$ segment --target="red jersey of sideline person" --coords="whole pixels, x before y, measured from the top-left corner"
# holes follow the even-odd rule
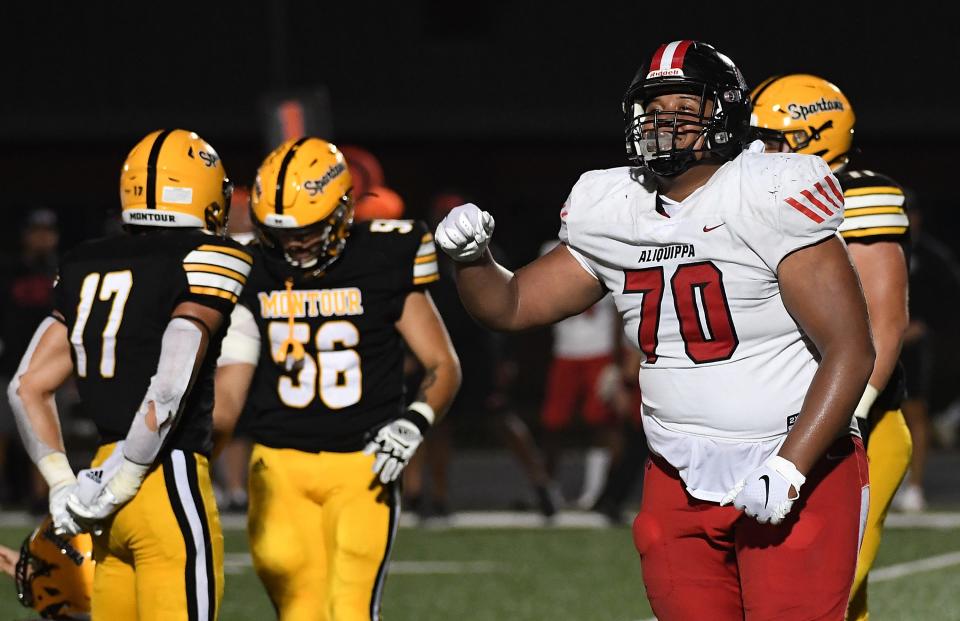
[[[540,420],[547,431],[558,431],[569,426],[578,407],[584,420],[590,427],[611,424],[614,418],[613,412],[600,397],[597,390],[598,380],[605,368],[613,363],[620,327],[613,298],[609,294],[588,310],[553,325],[552,361],[548,373],[546,392]],[[559,240],[545,242],[541,248],[541,255],[546,254],[558,244]]]

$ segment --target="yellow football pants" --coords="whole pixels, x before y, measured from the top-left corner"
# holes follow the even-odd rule
[[[867,446],[870,486],[870,504],[847,614],[849,621],[866,621],[869,617],[867,606],[867,576],[878,552],[884,522],[893,497],[909,466],[912,452],[912,443],[910,434],[901,410],[892,410],[880,414],[871,429]]]
[[[371,471],[375,457],[361,453],[311,453],[290,449],[274,449],[255,443],[251,456],[249,479],[249,506],[248,529],[254,566],[282,621],[380,621],[380,603],[390,551],[396,534],[399,515],[398,489],[396,485],[382,486]]]
[[[224,589],[223,561],[223,536],[215,503],[207,459],[201,455],[173,449],[148,475],[136,496],[116,513],[101,535],[94,538],[94,557],[96,561],[91,621],[215,621]],[[114,444],[100,446],[92,465],[98,466],[113,452]]]

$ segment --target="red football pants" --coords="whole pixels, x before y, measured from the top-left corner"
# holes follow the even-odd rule
[[[633,525],[634,542],[641,556],[644,585],[655,616],[661,621],[715,620],[782,621],[843,620],[854,575],[862,523],[865,516],[868,479],[865,453],[860,439],[851,436],[837,440],[811,472],[787,519],[779,525],[760,524],[736,509],[690,497],[676,471],[658,456],[647,463],[641,509]]]
[[[614,421],[613,413],[597,394],[598,379],[602,372],[613,360],[610,355],[579,359],[570,359],[557,357],[552,360],[548,373],[547,386],[541,417],[543,427],[549,431],[559,431],[566,428],[571,424],[575,411],[582,404],[581,412],[584,421],[591,427],[597,427],[609,424]]]

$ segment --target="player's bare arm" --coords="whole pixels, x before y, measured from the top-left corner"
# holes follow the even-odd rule
[[[875,353],[871,338],[866,306],[857,277],[843,243],[839,238],[832,238],[824,242],[799,250],[786,257],[779,266],[778,277],[784,305],[816,347],[821,357],[819,368],[811,383],[796,423],[787,437],[778,455],[792,462],[801,473],[807,474],[830,445],[848,426],[855,407],[873,370]]]
[[[232,435],[244,406],[257,365],[246,363],[232,363],[218,367],[215,376],[215,400],[213,412],[213,428],[214,440],[213,457],[218,456]]]
[[[73,370],[66,325],[51,317],[40,324],[8,388],[8,395],[24,445],[31,459],[38,467],[49,488],[49,508],[57,534],[76,534],[81,529],[66,509],[67,499],[78,482],[66,456],[54,395],[56,391],[69,377]]]
[[[880,241],[869,244],[853,243],[847,246],[861,282],[868,309],[876,356],[873,372],[868,383],[878,392],[887,385],[895,369],[909,320],[907,300],[907,288],[908,276],[906,259],[901,244],[894,241]]]
[[[452,402],[461,383],[460,363],[441,318],[428,292],[415,291],[407,294],[400,320],[396,324],[397,329],[424,369],[424,376],[414,401],[426,403],[434,411],[437,421],[443,416]]]
[[[48,319],[39,326],[34,337],[36,348],[28,351],[23,361],[26,365],[11,384],[10,395],[12,401],[18,400],[26,417],[21,423],[26,423],[29,427],[21,430],[21,434],[34,434],[35,443],[23,438],[28,449],[38,441],[48,454],[53,451],[63,452],[64,448],[54,396],[55,392],[69,377],[73,369],[66,326],[59,321]],[[37,452],[38,459],[45,456]]]
[[[425,369],[425,375],[415,398],[400,417],[380,428],[364,449],[365,453],[375,455],[373,470],[384,485],[396,480],[419,446],[430,427],[443,415],[452,402],[460,384],[461,376],[459,361],[442,321],[427,292],[414,291],[406,295],[403,311],[395,327]]]
[[[214,381],[215,399],[213,413],[214,456],[218,455],[233,432],[244,407],[253,379],[260,355],[260,334],[254,316],[244,305],[238,303],[232,311],[230,325],[222,342],[220,355]]]
[[[461,233],[457,220],[460,216],[477,218],[490,216],[472,204],[454,209],[441,223],[436,236],[437,242],[456,262],[456,279],[461,300],[469,313],[482,324],[491,329],[503,331],[515,331],[551,324],[584,311],[602,298],[605,292],[599,281],[584,270],[563,244],[513,273],[498,264],[486,248],[492,229],[492,218],[489,232],[483,238],[482,251],[477,258],[458,259],[457,248],[468,244],[469,240]]]

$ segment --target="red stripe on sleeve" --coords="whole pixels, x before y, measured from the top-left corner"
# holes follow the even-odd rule
[[[842,193],[837,186],[832,175],[829,175],[824,178],[829,186],[831,190],[841,205],[845,202]]]
[[[836,202],[832,196],[823,188],[822,184],[818,182],[815,185],[815,187],[821,196],[823,196],[826,200],[832,204],[834,208],[838,209],[841,207]]]
[[[828,216],[832,216],[834,212],[830,211],[830,209],[816,198],[814,196],[809,190],[804,190],[800,193],[805,197],[815,206],[823,212]]]
[[[784,201],[792,207],[815,222],[820,223],[824,221],[824,219],[814,212],[799,202],[792,198],[788,198]]]
[[[675,50],[673,56],[671,68],[679,69],[683,69],[683,63],[686,52],[692,43],[690,40],[682,40]]]
[[[664,44],[659,47],[654,55],[649,68],[647,72],[658,70],[660,69],[660,65],[664,51],[668,44]]]

